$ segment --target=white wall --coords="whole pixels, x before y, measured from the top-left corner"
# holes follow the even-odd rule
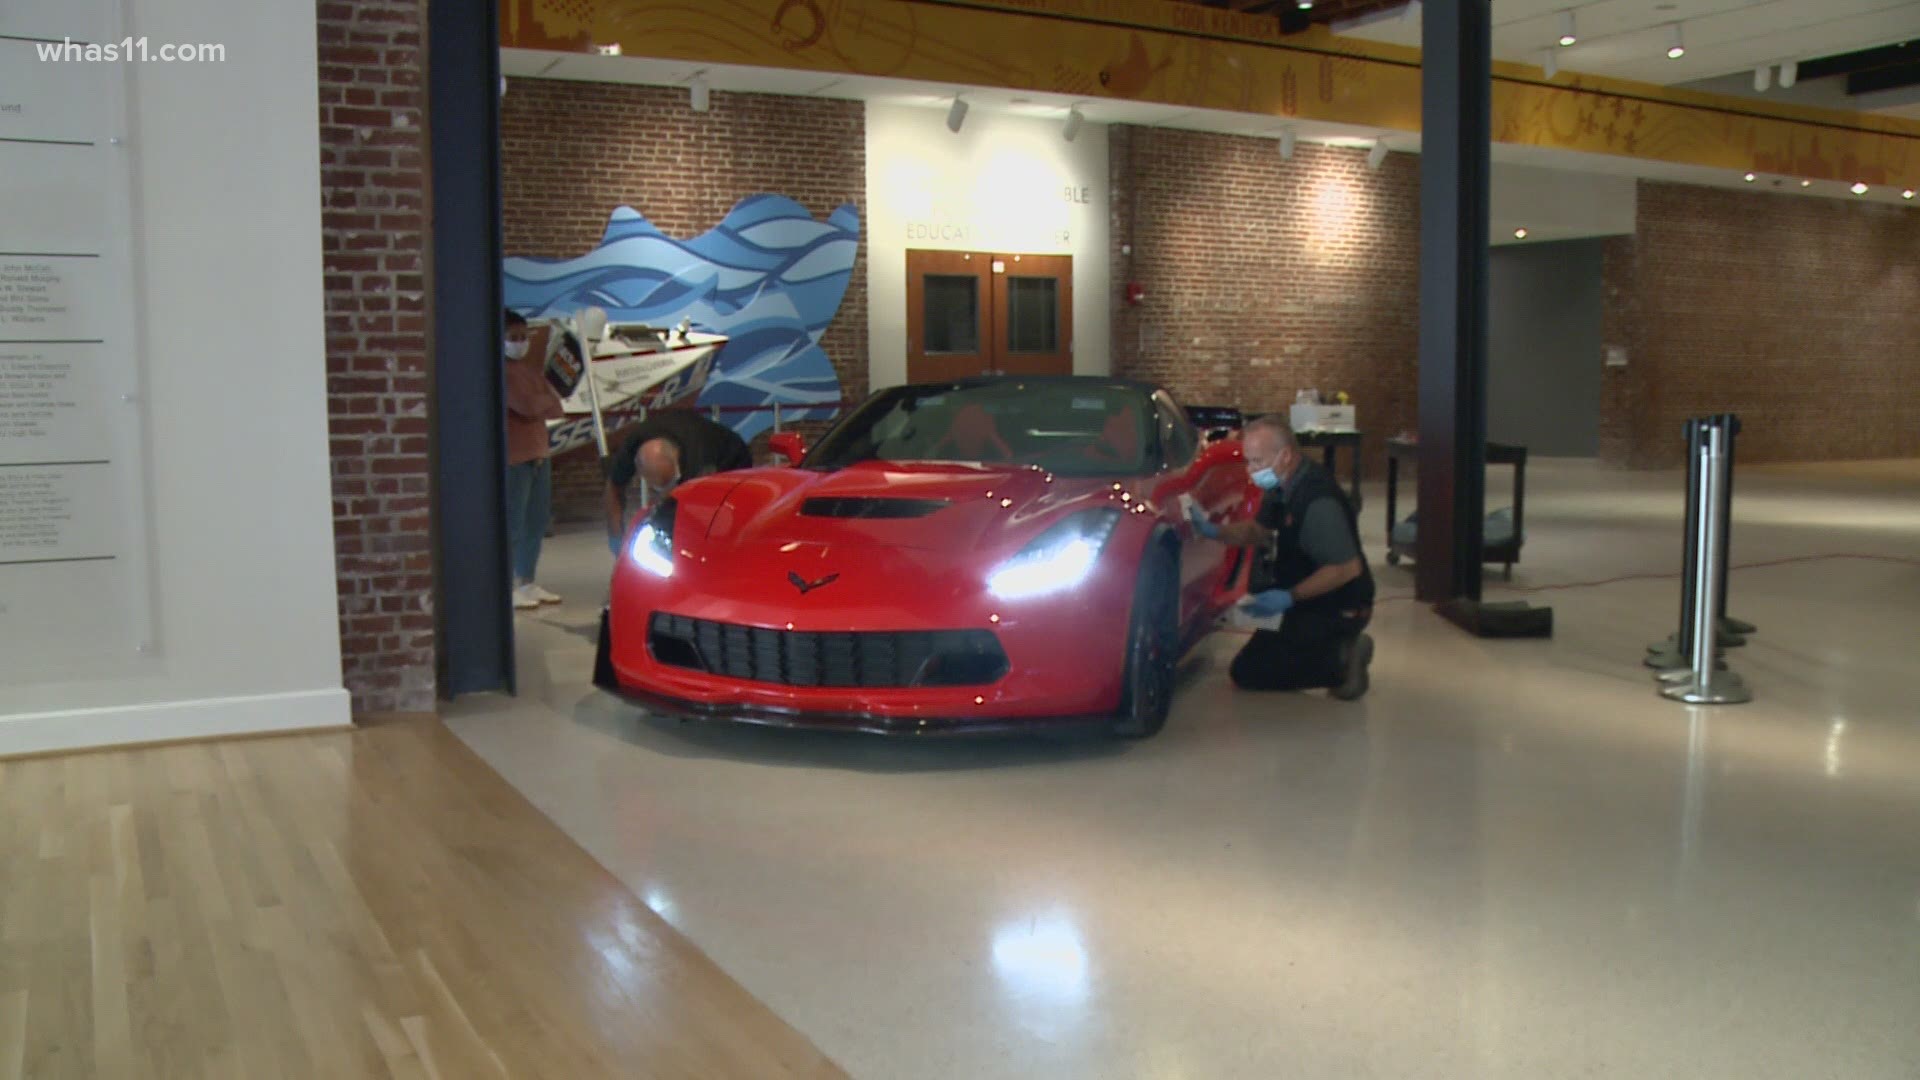
[[[1528,241],[1535,242],[1635,234],[1638,180],[1632,176],[1580,172],[1496,162],[1490,176],[1490,239],[1495,246],[1517,242],[1513,230],[1524,227],[1528,230]]]
[[[1110,231],[1107,129],[1087,122],[1071,144],[1063,138],[1063,120],[995,114],[973,107],[957,136],[946,128],[946,108],[869,104],[866,113],[870,378],[875,389],[905,382],[907,345],[905,252],[911,248],[1009,254],[1061,254],[1073,256],[1074,371],[1080,374],[1110,373]]]
[[[154,43],[224,43],[224,63],[128,65],[136,100],[128,127],[135,164],[134,279],[140,320],[134,337],[145,370],[151,566],[156,633],[151,654],[82,679],[0,684],[0,754],[114,743],[345,724],[350,706],[341,682],[332,549],[320,246],[315,22],[313,5],[241,0],[131,0],[126,31]]]

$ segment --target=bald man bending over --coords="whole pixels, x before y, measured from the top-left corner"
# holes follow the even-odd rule
[[[1255,618],[1283,617],[1277,630],[1257,630],[1231,665],[1231,679],[1241,689],[1270,690],[1328,689],[1336,699],[1355,700],[1367,692],[1374,641],[1363,632],[1370,621],[1375,591],[1352,506],[1339,485],[1317,464],[1305,458],[1288,424],[1276,417],[1261,417],[1245,425],[1244,454],[1252,482],[1265,492],[1256,517],[1250,521],[1215,524],[1196,508],[1189,511],[1197,534],[1231,545],[1251,548],[1259,561],[1244,609]]]
[[[609,461],[605,500],[610,546],[617,556],[627,521],[627,491],[638,474],[656,499],[683,481],[715,473],[752,467],[752,458],[746,442],[730,428],[690,410],[670,409],[652,413],[632,431]]]

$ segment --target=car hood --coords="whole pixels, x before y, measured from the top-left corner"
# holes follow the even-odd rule
[[[1123,481],[1062,477],[1034,467],[939,463],[868,462],[831,472],[791,469],[762,470],[741,479],[727,494],[712,519],[705,538],[707,549],[830,545],[839,548],[875,546],[949,552],[994,550],[1019,541],[1063,512],[1121,503],[1123,495],[1131,499],[1133,485]]]

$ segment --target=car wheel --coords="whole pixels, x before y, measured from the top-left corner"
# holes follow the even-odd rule
[[[1161,552],[1149,556],[1138,580],[1127,637],[1127,651],[1121,708],[1111,729],[1114,735],[1126,738],[1146,738],[1158,733],[1164,727],[1171,705],[1178,654],[1177,580],[1170,560]]]

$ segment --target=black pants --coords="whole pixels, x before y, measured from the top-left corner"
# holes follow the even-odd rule
[[[1278,630],[1257,630],[1231,663],[1230,676],[1237,687],[1250,690],[1297,690],[1331,688],[1345,682],[1345,647],[1356,639],[1370,621],[1370,611],[1350,613],[1310,609],[1289,611],[1283,618]]]

